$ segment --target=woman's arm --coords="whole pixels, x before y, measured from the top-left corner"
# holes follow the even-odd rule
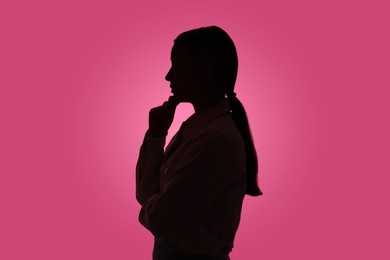
[[[136,200],[142,205],[153,194],[159,191],[159,168],[163,160],[164,154],[164,146],[167,133],[172,123],[178,102],[172,95],[168,100],[163,103],[163,105],[151,109],[149,113],[149,128],[145,135],[142,146],[141,147],[139,156],[136,167]]]
[[[159,137],[154,137],[149,135],[148,131],[147,131],[144,138],[143,143],[140,149],[140,152],[136,167],[136,198],[138,202],[142,205],[151,195],[160,191],[159,180],[159,169],[163,160],[165,140],[166,138],[165,136]]]

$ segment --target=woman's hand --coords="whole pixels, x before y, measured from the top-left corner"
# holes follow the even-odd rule
[[[170,96],[168,100],[164,102],[162,106],[159,106],[151,109],[149,113],[149,135],[157,137],[166,136],[168,131],[173,121],[174,116],[176,108],[179,103],[174,96]]]

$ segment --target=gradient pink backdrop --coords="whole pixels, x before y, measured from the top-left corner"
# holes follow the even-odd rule
[[[231,259],[390,259],[389,156],[389,57],[389,6],[386,1],[298,1],[62,1],[2,1],[0,5],[0,105],[1,109],[0,206],[0,259],[151,259],[153,236],[138,223],[139,206],[135,199],[135,165],[147,122],[148,110],[162,103],[170,95],[169,84],[164,79],[170,65],[169,57],[174,38],[183,31],[202,26],[217,25],[225,29],[235,41],[239,56],[239,72],[235,91],[246,107],[259,156],[260,170],[259,174],[263,197],[245,197],[241,221]],[[180,105],[169,138],[192,112],[192,106]]]

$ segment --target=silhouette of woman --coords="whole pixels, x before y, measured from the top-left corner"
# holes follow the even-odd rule
[[[170,82],[173,95],[161,106],[151,109],[149,113],[149,128],[146,132],[140,152],[136,168],[136,198],[142,206],[139,216],[139,222],[154,235],[153,260],[230,259],[229,254],[232,250],[235,235],[239,225],[244,195],[258,196],[262,194],[257,183],[257,174],[258,168],[256,152],[244,108],[234,92],[238,63],[236,49],[232,40],[226,32],[217,26],[207,26],[183,32],[175,39],[171,54],[172,65],[165,79]],[[164,148],[167,132],[173,120],[176,107],[180,102],[190,102],[196,112],[186,120],[172,139],[164,152]]]

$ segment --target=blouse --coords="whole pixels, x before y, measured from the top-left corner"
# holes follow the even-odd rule
[[[224,99],[201,113],[195,113],[185,121],[180,129],[174,136],[164,152],[165,141],[166,137],[152,137],[146,132],[141,148],[136,168],[136,199],[142,206],[139,215],[139,222],[152,233],[156,240],[181,249],[188,253],[214,255],[228,254],[233,248],[235,235],[239,225],[243,200],[246,190],[246,163],[244,143],[231,115],[228,100]]]

